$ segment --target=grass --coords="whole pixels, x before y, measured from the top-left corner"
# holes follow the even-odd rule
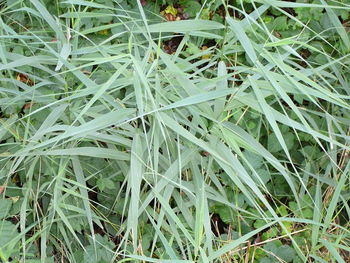
[[[6,1],[0,4],[0,142],[0,259],[4,262],[312,262],[347,262],[350,253],[349,220],[350,216],[349,197],[349,82],[349,34],[339,15],[350,11],[347,1],[319,1],[312,3],[277,1],[251,1],[247,4],[225,1],[203,1],[200,13],[188,20],[166,22],[159,12],[159,1],[150,7],[138,1]],[[273,11],[295,26],[281,34],[270,27]],[[312,21],[312,12],[306,22],[300,10],[322,10],[328,28],[323,29]],[[174,34],[182,36],[174,54],[164,52],[164,42],[173,38]],[[226,15],[221,22],[204,19],[205,8],[217,14],[224,10]]]

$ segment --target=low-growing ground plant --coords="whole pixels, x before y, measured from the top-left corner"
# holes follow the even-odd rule
[[[291,1],[269,0],[62,0],[2,0],[0,4],[0,262],[219,262],[350,262],[349,152],[350,132],[350,1],[301,0]]]

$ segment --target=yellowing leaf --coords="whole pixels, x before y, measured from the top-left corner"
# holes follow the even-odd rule
[[[206,54],[202,56],[202,59],[210,59],[211,55],[210,53],[208,54]],[[208,49],[208,47],[207,46],[203,46],[201,50],[204,51]]]
[[[174,5],[170,5],[163,11],[167,14],[173,14],[171,15],[176,16],[177,14],[177,9],[172,6]]]
[[[105,29],[97,32],[99,33],[97,34],[102,35],[108,35],[109,34],[109,30],[107,29]]]

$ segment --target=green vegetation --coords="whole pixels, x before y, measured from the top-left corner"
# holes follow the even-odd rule
[[[270,0],[182,0],[176,1],[154,0],[4,0],[0,2],[0,262],[87,262],[94,263],[117,262],[262,262],[350,262],[350,170],[350,0],[300,0],[292,1]]]

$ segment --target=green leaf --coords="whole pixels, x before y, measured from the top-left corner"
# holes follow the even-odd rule
[[[277,152],[282,151],[283,149],[274,133],[273,133],[269,135],[268,140],[268,147],[269,151],[274,153]],[[290,150],[293,148],[295,139],[296,139],[294,135],[291,133],[285,133],[283,137],[286,144],[288,150]]]
[[[294,249],[289,246],[285,245],[281,245],[276,252],[276,256],[283,260],[287,262],[292,262],[292,260],[296,257],[296,253],[295,253]]]
[[[232,216],[231,212],[229,208],[225,206],[219,206],[219,205],[214,207],[214,211],[219,214],[220,218],[224,223],[228,224],[232,223]]]
[[[313,210],[311,208],[307,208],[302,210],[302,215],[303,213],[304,218],[308,219],[312,219],[313,217]]]
[[[163,23],[149,25],[149,30],[151,33],[162,32],[188,32],[190,33],[194,31],[211,30],[216,30],[224,28],[224,26],[223,25],[219,23],[214,21],[204,20],[196,19],[198,20],[185,20],[175,21]],[[141,29],[143,30],[139,30],[135,31],[140,33],[147,29]]]
[[[12,224],[11,222],[2,220],[0,223],[0,249],[4,249],[11,241],[17,237],[18,233],[16,225]]]
[[[192,55],[196,55],[200,53],[201,53],[201,49],[191,42],[187,43],[188,48],[187,46],[186,50],[187,52]]]
[[[184,7],[184,11],[190,15],[190,17],[195,17],[198,12],[200,11],[202,6],[201,5],[198,1],[193,0],[187,1],[189,0],[183,0],[178,2]]]
[[[281,205],[283,206],[278,207],[278,213],[283,217],[287,216],[288,214],[288,212],[285,206]]]
[[[8,217],[9,215],[10,217],[9,212],[10,210],[12,205],[12,201],[9,199],[0,199],[0,219],[3,219]]]
[[[284,31],[289,29],[289,24],[287,22],[287,17],[285,16],[280,16],[276,18],[275,17],[273,24],[274,22],[274,29],[277,31]]]
[[[108,189],[112,189],[115,188],[114,182],[110,179],[109,178],[105,178],[101,177],[103,178],[99,178],[96,183],[99,189],[102,191],[106,188]]]
[[[262,234],[262,238],[263,240],[267,240],[275,237],[278,235],[278,231],[279,232],[277,227],[273,227],[271,228]]]
[[[254,224],[254,228],[258,229],[258,228],[262,227],[267,223],[263,220],[256,220]]]
[[[244,153],[245,157],[251,166],[255,169],[256,169],[260,168],[263,164],[263,157],[260,155],[254,153],[250,151],[245,151]]]

